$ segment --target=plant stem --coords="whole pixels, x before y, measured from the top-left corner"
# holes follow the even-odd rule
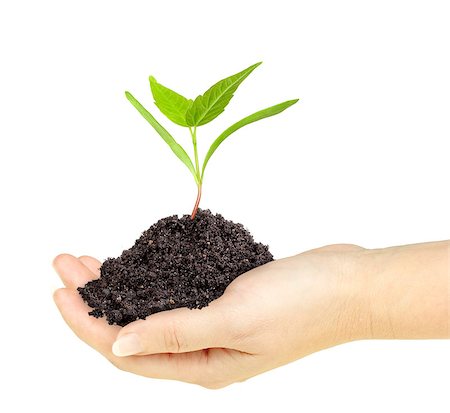
[[[199,205],[201,197],[202,187],[202,181],[200,171],[198,156],[197,144],[196,135],[196,126],[194,126],[194,128],[189,127],[190,133],[191,133],[192,141],[194,149],[195,165],[195,170],[197,177],[198,181],[197,185],[198,191],[196,202],[193,210],[191,215],[191,219],[194,219],[198,210]]]
[[[190,128],[189,128],[191,133],[194,150],[195,164],[195,169],[200,182],[200,172],[199,167],[198,152],[197,148],[196,131],[196,127],[194,126],[193,130]]]
[[[197,198],[195,203],[194,208],[191,215],[191,216],[192,221],[195,217],[197,213],[201,197],[202,191],[202,186],[200,183],[198,186],[198,191]]]

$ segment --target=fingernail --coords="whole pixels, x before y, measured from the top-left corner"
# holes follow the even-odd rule
[[[127,356],[134,355],[143,351],[141,343],[138,335],[134,333],[129,333],[122,336],[115,341],[112,347],[112,352],[117,356],[122,357]]]

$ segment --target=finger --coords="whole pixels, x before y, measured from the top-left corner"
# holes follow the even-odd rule
[[[84,303],[77,291],[66,288],[55,290],[54,296],[54,300],[63,318],[68,325],[79,338],[104,356],[117,367],[126,370],[131,370],[129,357],[126,359],[117,357],[111,352],[112,345],[115,340],[120,329],[119,326],[108,325],[105,320],[96,318],[89,315],[90,308]]]
[[[207,308],[193,310],[182,308],[161,312],[150,316],[145,319],[133,322],[122,328],[113,347],[113,352],[118,356],[126,356],[134,354],[181,353],[217,347],[229,347],[229,331],[226,312],[222,310],[219,300],[215,300]]]
[[[87,313],[91,310],[84,302],[78,292],[68,288],[63,288],[55,291],[54,296],[54,300],[63,318],[69,326],[79,338],[101,353],[111,355],[111,347],[116,338],[121,327],[108,325],[104,319],[99,319],[91,316]]]
[[[145,356],[117,357],[112,352],[112,345],[121,327],[108,325],[104,319],[97,319],[88,315],[89,308],[81,299],[78,293],[70,289],[64,288],[55,291],[54,300],[64,319],[68,325],[80,339],[99,352],[120,369],[151,378],[180,380],[192,383],[198,383],[202,376],[206,375],[205,366],[210,364],[212,354],[198,352],[172,355],[168,354],[160,354]]]
[[[100,276],[100,268],[102,264],[101,262],[94,258],[89,256],[80,256],[78,259],[94,274],[98,277]]]
[[[125,357],[120,360],[131,360],[134,368],[134,373],[153,378],[178,380],[196,384],[213,389],[221,388],[236,381],[241,381],[245,379],[250,375],[254,375],[261,362],[258,357],[234,350],[218,348],[213,348],[208,350],[202,350],[186,353],[172,354],[168,353]]]
[[[79,260],[75,257],[69,254],[60,254],[53,260],[53,265],[55,269],[59,275],[65,286],[72,289],[76,289],[78,287],[83,286],[88,282],[99,277],[94,273]]]

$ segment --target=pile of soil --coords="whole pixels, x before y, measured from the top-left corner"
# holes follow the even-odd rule
[[[209,210],[199,210],[193,221],[188,214],[180,218],[175,215],[160,220],[145,231],[130,249],[124,251],[120,257],[107,259],[100,268],[100,278],[89,282],[78,290],[84,301],[93,309],[89,314],[95,317],[105,317],[109,323],[124,326],[133,321],[145,318],[151,314],[180,307],[201,308],[222,295],[228,285],[238,276],[274,259],[267,246],[255,242],[252,236],[243,226],[224,219],[220,214],[213,215]]]

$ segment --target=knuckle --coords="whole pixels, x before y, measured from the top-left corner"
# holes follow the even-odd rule
[[[172,321],[168,323],[164,331],[163,336],[163,340],[164,348],[169,352],[174,353],[178,353],[182,351],[185,347],[184,341],[182,337],[180,325],[176,321]]]

